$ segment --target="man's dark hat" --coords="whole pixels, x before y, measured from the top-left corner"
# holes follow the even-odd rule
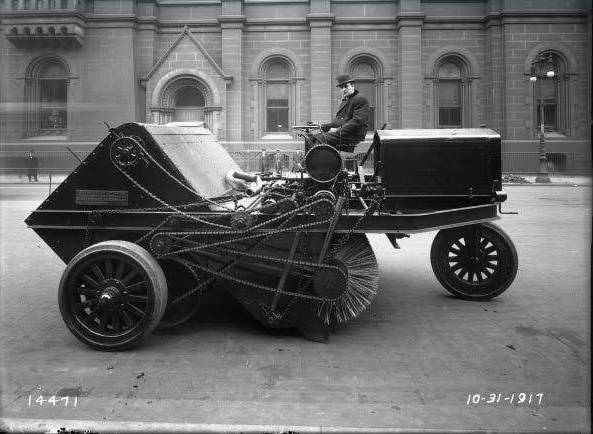
[[[336,77],[336,83],[337,81],[336,87],[339,87],[347,83],[355,81],[350,74],[344,73],[346,74],[341,74]]]

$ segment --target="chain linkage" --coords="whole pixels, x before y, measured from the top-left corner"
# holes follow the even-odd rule
[[[201,283],[194,289],[178,297],[169,304],[174,305],[180,302],[184,299],[190,296],[197,291],[198,291],[207,286],[216,280],[217,276],[214,276]],[[224,266],[219,270],[220,272],[225,271],[237,264],[242,256],[243,255],[238,255],[231,263]],[[258,247],[275,234],[264,234],[268,236],[266,236],[255,243],[249,250],[252,250]],[[287,219],[280,223],[279,228],[287,224],[294,218],[294,214],[288,216]],[[195,266],[195,261],[190,263]],[[191,252],[191,254],[196,254],[195,252]],[[209,268],[207,271],[210,272]]]
[[[189,296],[197,290],[218,278],[233,281],[242,285],[270,292],[318,302],[335,302],[340,299],[341,295],[334,297],[322,297],[304,293],[311,279],[307,279],[304,284],[300,285],[298,292],[282,290],[274,287],[270,287],[239,278],[225,272],[229,267],[223,267],[222,271],[216,271],[194,263],[192,264],[202,271],[215,276],[191,292],[179,297],[170,304],[174,304]],[[275,235],[284,232],[296,232],[307,227],[312,224],[306,224],[283,228],[279,227],[277,230],[266,233],[247,236],[204,245],[200,245],[171,252],[166,255],[181,254],[187,252],[196,252],[224,244],[228,244],[261,236],[265,237],[258,245]],[[373,213],[379,202],[374,201],[362,216],[354,223],[349,232],[334,245],[330,254],[326,256],[333,257],[347,242],[356,229]],[[312,273],[320,269],[331,269],[343,274],[342,268],[325,262],[320,264],[316,262],[308,261],[290,260],[291,265],[303,268],[310,268]],[[249,252],[257,246],[253,246],[247,251],[236,252],[242,257],[246,256],[264,262],[277,262],[287,264],[287,259],[258,254]],[[312,223],[316,225],[329,222],[332,217]],[[175,234],[205,235],[205,232],[177,233]],[[217,235],[216,231],[209,231],[207,235]],[[236,258],[235,263],[240,260]]]
[[[277,234],[289,232],[298,232],[309,227],[316,226],[327,222],[331,219],[323,219],[313,222],[284,228],[297,214],[301,210],[313,204],[308,204],[283,214],[273,219],[275,221],[281,218],[285,219],[275,230],[242,236],[243,237],[234,237],[229,239],[208,244],[203,244],[169,252],[161,255],[157,255],[157,257],[176,256],[186,253],[197,253],[201,250],[220,246],[250,239],[261,238],[256,244],[252,246],[246,251],[238,252],[238,257],[228,266],[223,267],[222,271],[216,271],[195,264],[199,269],[215,276],[215,278],[221,278],[234,281],[246,286],[289,295],[299,296],[299,294],[306,298],[302,293],[290,293],[283,291],[278,291],[277,288],[267,287],[242,279],[237,278],[227,273],[222,272],[227,270],[238,263],[241,257],[246,256],[260,260],[262,263],[266,261],[282,262],[286,263],[286,260],[267,256],[250,252]],[[225,231],[213,231],[183,232],[160,232],[169,236],[174,235],[191,236],[195,235],[206,236],[229,234]],[[337,267],[325,264],[320,267],[317,263],[311,262],[293,260],[290,264],[297,264],[303,267],[310,267],[314,269],[321,268],[334,268],[338,271],[342,271]],[[191,295],[190,292],[179,297],[170,304],[174,304]],[[246,230],[232,232],[237,234],[246,232]],[[211,283],[215,279],[210,279],[204,285]],[[270,220],[261,224],[260,227],[270,222]],[[256,228],[249,228],[250,231]],[[181,241],[189,241],[185,239]]]
[[[371,204],[365,211],[361,217],[353,224],[348,233],[344,235],[333,245],[330,253],[325,257],[334,257],[345,245],[349,240],[353,234],[362,224],[368,217],[372,216],[375,211],[379,208],[380,202],[374,199],[373,199]]]
[[[204,237],[214,236],[216,237],[236,235],[229,239],[208,244],[200,244],[157,255],[153,252],[157,258],[169,257],[182,263],[189,269],[198,285],[171,301],[168,305],[175,305],[208,285],[218,278],[233,281],[245,286],[293,297],[319,302],[334,302],[341,297],[328,298],[304,293],[311,279],[304,279],[306,284],[300,284],[297,292],[284,290],[259,284],[237,277],[225,272],[230,268],[234,267],[240,260],[244,256],[267,262],[278,262],[287,264],[288,260],[254,253],[251,252],[272,237],[281,233],[296,232],[330,222],[331,217],[284,228],[299,212],[312,208],[317,203],[328,202],[333,206],[333,202],[323,198],[289,210],[259,224],[240,229],[233,229],[229,226],[213,222],[206,218],[201,218],[182,210],[190,207],[208,204],[220,207],[232,213],[236,211],[223,204],[234,199],[237,209],[237,196],[225,196],[211,199],[200,197],[197,192],[185,185],[170,173],[147,152],[138,140],[133,141],[149,159],[166,175],[199,198],[197,202],[181,205],[172,205],[142,185],[126,170],[114,160],[110,151],[110,159],[113,165],[137,188],[162,206],[131,209],[101,209],[90,212],[85,233],[85,246],[90,245],[90,226],[96,223],[105,214],[121,214],[125,212],[143,212],[171,210],[175,213],[167,216],[160,223],[137,239],[136,243],[143,242],[152,236],[163,234],[173,237],[184,237],[174,241],[198,243],[190,238],[195,236]],[[206,249],[257,238],[262,238],[246,251],[240,251],[234,261],[217,271],[180,257],[185,253],[194,254]],[[201,224],[217,228],[206,231],[160,231],[160,229],[172,220],[181,216]],[[326,257],[333,257],[347,242],[356,229],[373,213],[379,203],[375,201],[353,225],[347,234],[338,241]],[[280,209],[283,203],[293,204],[295,199],[290,195],[273,203],[254,207],[243,208],[242,211],[250,214],[263,213],[271,208]],[[326,263],[292,260],[290,264],[303,268],[310,268],[312,273],[324,267],[343,273],[342,268]],[[252,232],[279,221],[281,222],[276,229],[256,233]],[[213,276],[201,283],[196,269]],[[261,194],[271,190],[273,186],[264,189]],[[217,214],[214,218],[224,217]]]

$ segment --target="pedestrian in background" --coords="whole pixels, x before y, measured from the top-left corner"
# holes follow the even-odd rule
[[[30,183],[33,177],[35,182],[39,182],[37,177],[39,164],[38,159],[35,155],[33,150],[30,150],[25,160],[25,166],[27,170],[27,175]]]

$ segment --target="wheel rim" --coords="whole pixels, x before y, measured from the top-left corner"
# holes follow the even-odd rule
[[[446,260],[450,274],[466,284],[474,284],[478,285],[492,279],[496,280],[497,275],[500,270],[499,257],[500,248],[489,239],[477,233],[476,240],[477,244],[472,248],[471,243],[475,241],[472,236],[469,237],[463,236],[453,242],[449,247]]]
[[[453,230],[447,233],[440,248],[438,270],[443,279],[445,287],[458,295],[471,298],[489,298],[498,294],[506,289],[514,277],[512,258],[516,255],[503,236],[485,225],[464,227],[460,230]]]
[[[67,307],[74,326],[90,338],[105,341],[121,341],[142,331],[150,320],[154,299],[150,278],[140,264],[128,257],[114,253],[106,254],[102,253],[90,256],[76,266],[66,284]]]

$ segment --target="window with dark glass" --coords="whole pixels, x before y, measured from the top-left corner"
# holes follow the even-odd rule
[[[50,62],[43,66],[39,74],[39,94],[40,98],[39,127],[42,130],[59,131],[67,128],[67,73],[63,65],[57,62]]]
[[[266,111],[266,132],[289,132],[289,127],[288,123],[289,115],[289,71],[286,65],[280,62],[272,62],[266,69],[266,85],[265,89]]]
[[[360,61],[355,63],[352,69],[352,75],[356,80],[354,84],[356,89],[368,100],[370,108],[369,115],[369,126],[368,131],[372,131],[375,130],[376,120],[376,90],[377,86],[376,81],[376,75],[375,70],[370,63],[364,61]]]
[[[176,95],[175,103],[176,107],[196,107],[205,105],[204,96],[197,88],[188,86],[180,89]]]
[[[443,128],[449,128],[462,127],[462,103],[461,70],[457,65],[451,62],[443,63],[439,68],[438,79],[438,127]]]
[[[541,126],[541,110],[543,105],[544,125],[545,131],[556,131],[560,130],[559,113],[559,83],[558,79],[559,73],[561,73],[557,57],[551,53],[546,53],[548,60],[547,62],[543,62],[538,66],[534,72],[537,76],[535,91],[536,105],[535,103],[536,113],[536,124]],[[552,77],[548,76],[549,70],[554,72]]]
[[[177,91],[174,102],[175,106],[174,116],[173,117],[174,121],[204,121],[204,113],[205,99],[203,94],[199,89],[194,86],[185,86]]]
[[[542,94],[538,96],[537,109],[537,124],[541,125],[541,107],[543,104],[544,122],[544,130],[553,131],[558,129],[557,118],[557,81],[554,79],[548,79],[543,81],[542,86]]]

